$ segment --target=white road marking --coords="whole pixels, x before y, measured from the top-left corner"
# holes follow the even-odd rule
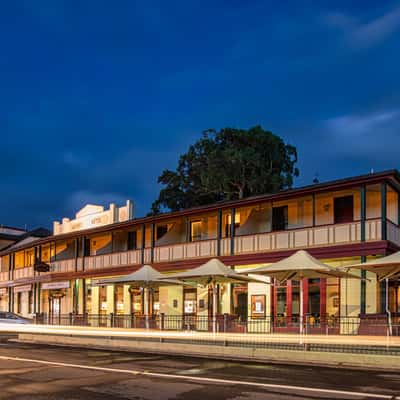
[[[28,362],[54,366],[75,368],[127,374],[134,375],[138,375],[171,379],[175,379],[200,382],[220,384],[237,385],[257,387],[268,389],[275,389],[307,392],[329,394],[341,395],[357,397],[396,400],[400,400],[398,396],[367,393],[327,389],[275,384],[247,381],[240,381],[216,378],[212,378],[180,375],[136,370],[119,369],[115,368],[84,365],[75,364],[25,358],[5,356],[0,356],[0,360],[8,360],[24,362]]]

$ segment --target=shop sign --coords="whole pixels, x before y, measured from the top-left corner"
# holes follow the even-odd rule
[[[32,285],[24,285],[22,286],[18,286],[14,287],[14,293],[25,292],[27,292],[31,291],[32,287]]]
[[[8,289],[6,288],[0,288],[0,296],[3,296],[8,294]]]
[[[61,282],[56,282],[44,283],[41,285],[41,289],[46,290],[65,289],[69,288],[70,286],[70,282],[68,281],[63,281]]]

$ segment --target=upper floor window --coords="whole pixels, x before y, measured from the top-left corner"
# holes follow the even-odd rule
[[[272,230],[275,231],[286,230],[288,227],[288,207],[286,204],[285,206],[275,207],[272,208]]]
[[[350,196],[336,197],[334,200],[334,223],[337,224],[351,222],[354,220],[354,200],[353,195],[348,195]]]
[[[201,240],[202,236],[202,222],[200,221],[191,221],[190,224],[190,241],[194,241]]]
[[[127,236],[128,246],[128,250],[136,250],[137,248],[137,231],[130,231],[132,232],[128,232],[128,238]]]

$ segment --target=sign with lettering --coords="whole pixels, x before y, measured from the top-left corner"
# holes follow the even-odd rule
[[[60,281],[62,282],[57,282],[43,283],[40,287],[44,290],[46,290],[66,289],[70,287],[70,282],[68,281]]]

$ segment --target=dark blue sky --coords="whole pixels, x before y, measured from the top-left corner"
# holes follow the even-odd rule
[[[106,203],[113,201],[121,204],[128,197],[136,202],[138,215],[145,215],[158,192],[157,177],[164,168],[175,168],[178,157],[205,129],[229,126],[246,128],[258,124],[276,133],[298,148],[300,175],[295,186],[310,184],[317,171],[321,181],[378,170],[399,167],[400,128],[400,1],[277,2],[232,0],[161,1],[20,1],[2,2],[0,13],[1,50],[0,55],[0,224],[34,227],[39,225],[50,226],[52,220],[71,215],[85,202]]]

